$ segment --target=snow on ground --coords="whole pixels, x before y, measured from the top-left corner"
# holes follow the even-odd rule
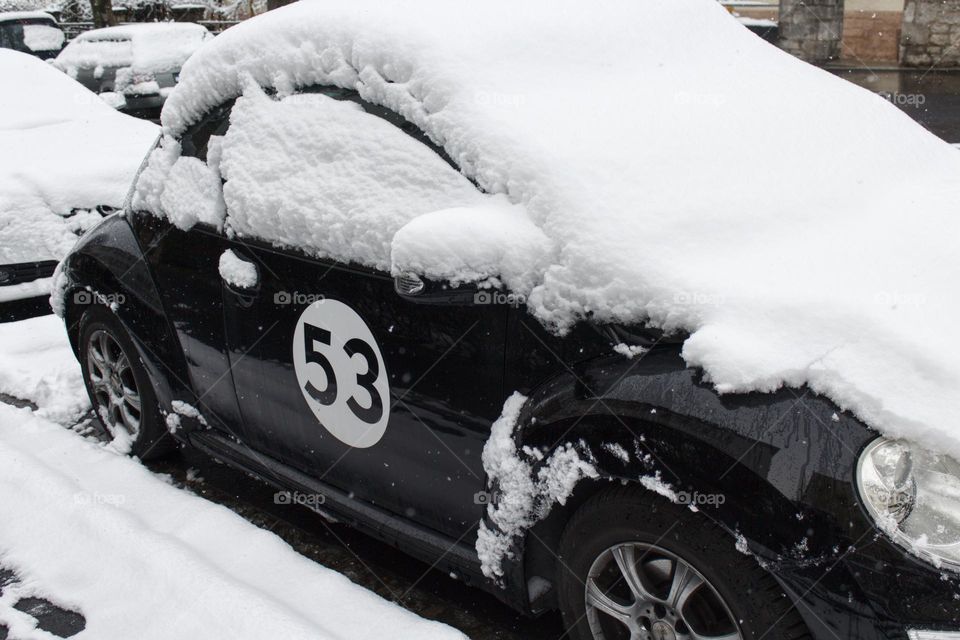
[[[38,406],[37,415],[64,425],[72,424],[91,407],[82,381],[80,368],[67,340],[63,321],[52,315],[0,325],[0,392],[18,399],[32,402]]]
[[[174,136],[207,110],[242,93],[250,106],[259,99],[249,80],[277,90],[277,118],[297,86],[324,83],[357,90],[367,100],[387,106],[418,125],[490,194],[505,194],[514,204],[518,238],[527,218],[549,239],[549,258],[503,280],[543,323],[562,333],[585,316],[601,322],[643,322],[692,334],[682,351],[688,364],[701,367],[720,392],[770,391],[784,385],[808,385],[881,430],[960,457],[960,429],[956,422],[960,384],[960,334],[953,325],[960,314],[960,256],[955,245],[960,233],[960,155],[882,98],[783,53],[749,32],[713,0],[676,2],[613,0],[600,8],[574,0],[513,3],[503,0],[467,5],[431,0],[408,6],[383,0],[307,1],[264,14],[224,32],[189,60],[162,113],[165,132]],[[298,210],[302,202],[324,202],[329,183],[317,178],[326,166],[289,163],[302,190],[293,201],[270,197],[271,207],[238,209],[241,232],[382,268],[384,239],[357,242]],[[487,234],[464,234],[437,218],[429,230],[449,245],[443,256],[476,253],[478,244],[492,246],[514,229]],[[254,172],[224,172],[225,192],[267,196]],[[396,229],[410,221],[410,211],[399,205],[380,229]],[[294,215],[298,225],[279,239],[274,222]],[[226,137],[255,139],[256,131],[230,130]],[[289,128],[301,124],[292,107]],[[228,196],[227,225],[235,213]]]
[[[135,461],[53,423],[28,409],[17,409],[0,403],[0,503],[5,508],[0,523],[0,561],[17,569],[24,581],[17,595],[38,594],[85,615],[87,628],[74,638],[103,640],[134,638],[267,638],[356,639],[405,638],[423,640],[464,638],[461,634],[441,624],[426,621],[350,582],[347,578],[300,556],[278,537],[252,525],[228,509],[173,487]],[[0,390],[28,397],[42,406],[69,405],[82,393],[78,365],[71,354],[59,319],[47,317],[0,325]],[[23,637],[40,639],[50,637],[38,630]]]
[[[90,209],[98,205],[121,206],[137,168],[157,135],[157,127],[153,124],[118,113],[76,82],[35,57],[0,48],[0,75],[9,89],[0,93],[0,172],[0,264],[61,258],[76,240],[75,231],[85,229],[101,217],[97,213],[86,212],[65,219],[74,209]]]

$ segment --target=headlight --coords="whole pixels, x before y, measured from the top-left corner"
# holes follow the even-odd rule
[[[880,438],[869,445],[864,451],[858,463],[857,481],[861,497],[867,509],[878,525],[899,544],[938,567],[946,565],[960,571],[960,464],[950,457],[933,453],[905,441]]]

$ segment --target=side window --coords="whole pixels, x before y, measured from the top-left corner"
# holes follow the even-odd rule
[[[220,163],[228,225],[242,236],[258,238],[277,245],[299,249],[309,254],[389,271],[391,242],[395,233],[413,218],[434,211],[477,204],[485,196],[452,165],[444,154],[405,121],[383,109],[364,104],[354,92],[326,88],[277,99],[251,88],[234,103],[230,125],[223,139]]]
[[[232,101],[213,110],[188,129],[179,141],[164,136],[159,146],[152,151],[144,168],[137,177],[133,195],[132,206],[135,211],[144,211],[165,219],[182,230],[187,230],[200,223],[221,230],[225,216],[219,163],[219,143],[228,127],[230,114],[233,105]]]
[[[226,133],[229,123],[229,115],[235,101],[232,100],[214,109],[187,130],[181,138],[181,155],[195,158],[206,161],[210,139],[215,136],[221,137]]]

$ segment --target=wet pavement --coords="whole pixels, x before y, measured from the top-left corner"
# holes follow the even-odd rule
[[[881,95],[939,137],[951,143],[960,143],[960,71],[874,71],[867,69],[831,69],[833,73],[851,82]]]
[[[84,617],[78,612],[63,608],[43,597],[27,596],[18,598],[12,603],[12,608],[31,619],[34,626],[56,638],[69,638],[81,632],[86,626]],[[16,589],[20,584],[19,577],[13,569],[0,565],[0,597],[4,596],[8,589]],[[0,640],[6,640],[10,631],[4,624],[0,622]],[[8,612],[3,616],[9,618],[12,612]],[[0,604],[0,611],[7,605]]]
[[[353,581],[423,617],[445,623],[460,630],[474,640],[554,640],[565,637],[558,613],[533,619],[520,615],[481,590],[468,586],[420,561],[345,525],[331,522],[303,506],[275,503],[275,489],[265,483],[213,460],[201,452],[188,449],[147,465],[154,472],[169,475],[175,483],[209,500],[226,506],[258,527],[271,531],[283,539],[301,554],[346,576]]]

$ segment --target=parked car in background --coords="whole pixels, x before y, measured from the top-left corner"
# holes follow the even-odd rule
[[[203,26],[192,23],[142,23],[122,25],[87,31],[70,42],[57,57],[54,64],[93,92],[98,93],[110,106],[139,115],[157,117],[166,97],[177,81],[181,66],[212,34]]]
[[[11,49],[30,54],[45,59],[54,57],[62,50],[65,35],[52,15],[42,12],[30,11],[32,12],[0,12],[0,48]]]
[[[27,87],[31,90],[6,90],[0,93],[0,182],[4,186],[0,198],[0,304],[45,294],[57,262],[75,242],[78,234],[100,221],[102,211],[122,205],[128,186],[144,154],[159,132],[155,125],[114,111],[88,90],[40,60],[19,52],[0,50],[0,74],[7,87]]]

